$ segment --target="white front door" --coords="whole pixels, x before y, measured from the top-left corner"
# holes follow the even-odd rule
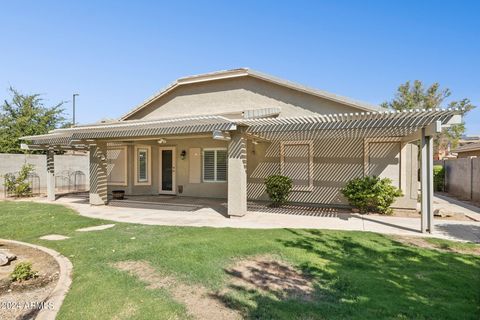
[[[160,174],[159,185],[159,193],[164,194],[176,194],[176,147],[159,147],[159,170]]]

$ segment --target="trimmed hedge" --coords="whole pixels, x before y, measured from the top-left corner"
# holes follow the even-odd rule
[[[433,168],[434,189],[436,191],[444,191],[444,185],[445,171],[442,165],[434,165]]]
[[[381,179],[376,176],[367,176],[362,178],[356,178],[349,181],[341,191],[343,195],[347,198],[350,205],[359,209],[360,213],[376,212],[383,214],[391,214],[392,210],[390,207],[395,200],[395,198],[402,196],[402,191],[391,184],[392,180],[387,178]]]
[[[266,191],[269,197],[273,201],[272,206],[279,206],[287,202],[287,199],[291,191],[292,187],[292,179],[288,177],[280,175],[271,175],[265,179]]]

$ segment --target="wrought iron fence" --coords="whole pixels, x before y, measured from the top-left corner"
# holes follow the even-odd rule
[[[73,171],[69,170],[66,170],[56,173],[55,177],[55,181],[56,191],[62,193],[68,192],[69,193],[74,192],[78,192],[87,191],[86,176],[84,172],[79,170]]]
[[[87,180],[86,174],[80,170],[66,170],[55,173],[55,188],[57,193],[66,193],[83,192],[88,191]],[[27,181],[31,192],[29,193],[33,196],[36,196],[46,192],[46,181],[42,181],[39,175],[35,172],[28,175]],[[7,188],[6,181],[4,181],[3,185],[5,198],[10,197],[16,197],[15,190]],[[19,171],[6,174],[11,175],[18,176]]]
[[[28,175],[27,178],[26,182],[28,183],[30,192],[29,192],[31,196],[39,195],[40,193],[40,179],[39,175],[33,172]],[[14,189],[8,189],[6,181],[4,181],[4,196],[5,198],[9,197],[13,197],[17,196],[17,195]],[[9,175],[18,176],[19,172],[13,172],[5,175],[5,176]]]

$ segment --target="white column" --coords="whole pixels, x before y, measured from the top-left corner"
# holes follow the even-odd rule
[[[427,194],[427,210],[428,214],[427,223],[427,230],[430,234],[433,232],[434,220],[433,196],[434,193],[433,188],[433,143],[433,136],[426,136],[427,148],[427,181],[428,185]]]
[[[90,190],[89,201],[91,205],[105,205],[107,202],[107,197],[108,193],[107,186],[107,151],[105,143],[98,143],[95,145],[90,145]]]
[[[54,157],[54,152],[53,148],[49,148],[47,151],[46,160],[47,164],[46,169],[47,167],[47,199],[50,201],[54,201],[56,200],[55,189],[55,178]]]
[[[247,212],[247,175],[246,171],[247,151],[247,145],[246,140],[241,131],[232,135],[232,136],[228,149],[228,216],[244,216]]]
[[[424,233],[433,231],[433,136],[425,136],[425,128],[422,128],[421,143],[420,147],[421,149],[421,232]]]

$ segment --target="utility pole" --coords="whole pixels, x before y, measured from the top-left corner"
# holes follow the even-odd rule
[[[76,96],[79,96],[79,94],[75,93],[73,95],[73,112],[72,127],[75,127],[76,123],[75,114],[76,110],[75,109],[75,100]]]

